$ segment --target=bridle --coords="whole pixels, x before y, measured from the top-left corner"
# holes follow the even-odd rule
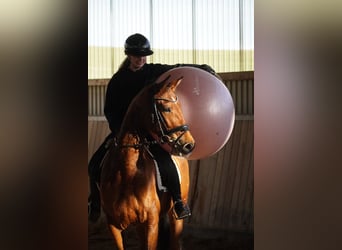
[[[158,126],[160,134],[156,136],[158,137],[157,141],[162,144],[166,143],[171,144],[173,148],[177,149],[180,145],[178,143],[181,138],[186,132],[187,131],[189,131],[189,127],[187,124],[181,125],[171,129],[168,129],[166,124],[165,119],[161,112],[157,107],[157,101],[162,101],[174,103],[178,102],[178,98],[177,95],[175,99],[158,98],[154,97],[153,98],[153,107],[152,120],[152,124],[156,124]],[[176,139],[172,139],[171,135],[178,132],[182,132]],[[171,112],[170,108],[169,110],[168,108],[167,112]],[[152,135],[156,140],[155,135],[154,136]]]
[[[159,134],[150,133],[154,140],[148,140],[146,137],[141,143],[131,144],[126,144],[120,145],[115,141],[115,146],[126,147],[132,147],[136,149],[140,148],[142,146],[146,146],[156,144],[169,144],[173,148],[177,150],[185,146],[179,145],[179,141],[184,134],[189,131],[189,127],[187,124],[181,125],[171,129],[168,129],[166,124],[165,119],[161,112],[157,106],[157,101],[163,101],[175,103],[178,101],[178,97],[176,95],[175,99],[157,98],[153,96],[153,113],[151,114],[152,120],[152,124],[158,126],[159,130]],[[172,139],[171,135],[178,132],[182,132],[176,139]],[[167,112],[172,112],[168,108]]]

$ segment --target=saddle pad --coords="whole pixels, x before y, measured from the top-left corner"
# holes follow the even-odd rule
[[[156,177],[158,190],[161,192],[166,192],[168,191],[167,187],[163,185],[159,169],[157,161],[153,159],[154,165],[156,169]],[[175,161],[173,157],[171,157],[175,165],[177,170],[178,176],[180,182],[181,184],[181,176],[179,171],[179,167],[177,161]]]

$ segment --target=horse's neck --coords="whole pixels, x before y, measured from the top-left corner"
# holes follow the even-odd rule
[[[131,132],[127,132],[123,134],[119,140],[119,144],[121,147],[121,152],[122,156],[120,157],[122,161],[121,165],[122,169],[123,176],[128,182],[128,180],[132,180],[136,174],[138,169],[137,167],[138,161],[141,151],[141,147],[139,146],[141,142],[141,136],[140,136],[136,133]]]
[[[146,113],[141,110],[142,105],[137,102],[129,108],[126,115],[121,128],[119,135],[119,139],[118,144],[123,147],[120,151],[122,163],[120,164],[122,168],[125,178],[130,179],[134,177],[138,170],[137,166],[139,157],[142,152],[141,142],[142,143],[146,135],[143,128],[142,124],[143,119],[145,119]]]

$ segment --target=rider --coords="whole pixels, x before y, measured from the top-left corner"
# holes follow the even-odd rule
[[[100,197],[97,183],[99,183],[101,171],[100,165],[109,147],[114,139],[118,134],[124,117],[131,101],[144,87],[155,82],[158,77],[165,72],[176,67],[183,66],[191,66],[199,68],[214,74],[216,73],[209,65],[183,64],[170,65],[146,63],[146,57],[153,54],[148,39],[140,34],[133,34],[126,39],[125,46],[125,53],[127,56],[116,73],[112,77],[107,87],[104,111],[106,119],[108,120],[111,132],[93,155],[88,166],[88,171],[90,184],[89,207],[89,212],[88,216],[91,221],[96,221],[100,215]],[[168,188],[174,202],[174,211],[177,219],[182,219],[192,215],[189,206],[181,200],[181,193],[178,173],[170,154],[163,149],[158,145],[151,145],[150,150],[158,164],[158,166],[162,179],[163,184]]]

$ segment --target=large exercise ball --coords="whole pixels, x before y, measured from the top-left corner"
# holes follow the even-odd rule
[[[229,91],[222,81],[213,75],[201,69],[193,67],[178,67],[163,73],[156,82],[160,82],[170,75],[169,81],[183,77],[182,81],[177,88],[176,92],[183,111],[184,117],[196,142],[195,149],[187,159],[194,160],[208,157],[218,152],[227,142],[233,129],[235,117],[234,103]]]

